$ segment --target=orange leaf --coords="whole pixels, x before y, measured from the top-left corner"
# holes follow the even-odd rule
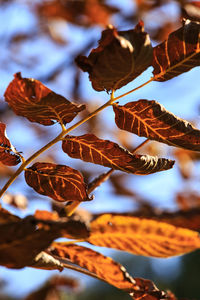
[[[80,136],[66,136],[62,145],[63,151],[73,158],[78,158],[84,161],[102,165],[107,167],[125,172],[136,174],[145,175],[169,169],[173,167],[174,161],[162,158],[155,157],[146,155],[133,155],[127,150],[119,146],[119,145],[108,140],[99,139],[99,138],[92,134],[87,134]]]
[[[4,96],[9,105],[17,115],[19,115],[28,118],[29,121],[34,122],[48,126],[49,125],[53,125],[56,121],[62,124],[68,123],[72,121],[77,114],[81,111],[85,109],[85,105],[76,105],[70,102],[62,96],[55,93],[42,84],[40,81],[26,78],[22,78],[20,73],[16,73],[14,78],[12,82],[8,86]]]
[[[195,208],[197,209],[192,209],[185,211],[182,210],[174,212],[175,213],[168,212],[164,212],[157,215],[153,215],[151,212],[151,215],[149,217],[149,219],[154,219],[159,221],[168,223],[175,226],[189,229],[197,231],[200,231],[200,208]]]
[[[140,99],[140,100],[134,102],[130,102],[122,106],[114,104],[113,109],[115,113],[115,122],[119,128],[153,140],[159,141],[169,145],[183,148],[195,151],[200,151],[200,131],[194,127],[188,122],[182,119],[177,117],[173,114],[165,109],[162,105],[157,102],[153,100]]]
[[[152,49],[149,37],[147,33],[144,30],[143,22],[139,22],[134,30],[122,31],[118,31],[113,27],[105,30],[102,32],[102,36],[99,42],[99,46],[95,49],[93,49],[88,57],[82,56],[78,56],[76,60],[79,67],[84,71],[89,73],[89,77],[92,82],[93,88],[98,91],[117,89],[122,87],[133,80],[149,67],[152,61]]]
[[[118,215],[104,214],[96,218],[91,224],[91,234],[87,240],[92,244],[99,246],[113,248],[133,253],[138,255],[158,257],[168,257],[182,254],[193,251],[200,248],[200,238],[197,232],[179,227],[174,226],[166,223],[137,217]]]
[[[80,201],[78,202],[90,200],[88,197],[84,180],[80,172],[67,166],[62,165],[58,165],[50,163],[36,163],[25,170],[25,177],[27,184],[33,188],[37,192],[43,195],[48,196],[57,201],[65,202],[66,201]]]
[[[98,279],[100,279],[124,291],[130,295],[133,299],[137,300],[144,299],[149,300],[147,299],[157,300],[166,299],[164,292],[158,290],[157,288],[151,281],[142,279],[135,279],[129,275],[125,268],[121,265],[110,258],[103,255],[91,249],[81,246],[73,244],[63,243],[53,243],[51,247],[48,250],[51,254],[63,259],[67,259],[67,261],[77,265],[87,270],[92,274],[96,275]]]
[[[165,81],[173,78],[183,73],[188,71],[193,68],[200,65],[199,55],[200,51],[200,42],[199,38],[200,30],[200,26],[199,22],[187,20],[183,26],[177,30],[171,33],[166,41],[158,45],[153,49],[154,59],[152,65],[154,69],[153,73],[155,77],[154,80],[157,81]]]
[[[15,148],[12,146],[9,140],[6,135],[6,126],[4,123],[0,123],[0,160],[4,165],[13,166],[14,166],[21,162],[21,158],[20,157],[16,152]]]

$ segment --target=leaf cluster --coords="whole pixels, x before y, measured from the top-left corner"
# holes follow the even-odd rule
[[[112,26],[103,31],[98,47],[92,50],[88,57],[81,55],[76,58],[77,65],[85,72],[89,72],[89,78],[95,91],[110,91],[110,100],[69,127],[66,126],[78,115],[86,110],[86,104],[76,104],[50,90],[38,80],[23,77],[17,72],[7,88],[4,95],[6,101],[15,114],[26,118],[30,121],[46,126],[52,126],[55,122],[61,125],[61,133],[27,159],[13,147],[5,133],[6,125],[0,122],[0,161],[7,166],[21,165],[2,188],[1,197],[15,179],[23,172],[26,183],[38,193],[49,197],[55,201],[64,203],[62,215],[56,212],[38,211],[32,216],[20,218],[1,208],[0,213],[0,264],[9,268],[21,268],[27,266],[35,268],[52,270],[57,269],[61,271],[65,268],[72,269],[102,280],[122,290],[136,300],[176,300],[172,293],[159,290],[152,281],[130,276],[124,267],[110,258],[89,248],[90,244],[125,251],[137,255],[156,257],[168,257],[185,254],[200,248],[199,225],[199,210],[191,210],[168,214],[139,213],[135,214],[120,214],[106,213],[90,216],[89,220],[75,219],[74,211],[82,201],[92,201],[94,189],[108,179],[115,170],[126,173],[138,175],[147,175],[172,169],[175,162],[168,158],[159,158],[153,155],[137,154],[137,149],[131,151],[112,141],[103,139],[91,133],[75,136],[69,135],[70,132],[97,115],[101,111],[112,105],[116,125],[119,129],[147,139],[185,150],[200,152],[200,131],[191,124],[168,111],[156,100],[140,99],[120,106],[116,101],[153,81],[167,81],[200,65],[200,23],[195,20],[184,20],[182,27],[171,33],[163,43],[152,47],[149,35],[144,30],[144,24],[140,21],[133,30],[119,31]],[[106,167],[110,169],[107,173],[102,174],[87,184],[81,172],[69,166],[43,161],[36,161],[30,167],[26,167],[41,154],[58,142],[62,142],[61,151],[70,157]],[[150,66],[154,67],[153,76],[147,82],[125,94],[115,97],[113,92],[134,80]],[[51,15],[51,5],[55,5],[56,0],[49,4],[47,12],[40,6],[40,12]],[[60,236],[74,241],[54,242]],[[75,244],[82,241],[88,243],[88,248]],[[90,9],[83,5],[81,12]],[[70,17],[63,12],[64,19]],[[57,285],[50,283],[51,288]],[[64,285],[70,281],[64,280]]]

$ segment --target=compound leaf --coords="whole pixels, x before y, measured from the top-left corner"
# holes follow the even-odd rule
[[[13,166],[14,166],[21,162],[21,159],[19,155],[17,154],[15,149],[10,142],[6,135],[6,126],[5,124],[0,122],[0,163],[1,161],[4,165]]]
[[[78,56],[76,60],[79,67],[84,71],[89,73],[89,79],[91,80],[93,88],[98,91],[106,90],[108,91],[112,89],[116,90],[122,87],[134,79],[150,66],[152,59],[152,48],[148,34],[144,30],[143,22],[139,22],[134,30],[122,31],[118,31],[113,27],[105,30],[102,32],[102,36],[99,42],[99,46],[95,49],[93,49],[88,57],[82,56]]]
[[[169,257],[187,253],[200,248],[200,238],[198,232],[171,225],[166,223],[148,219],[136,217],[119,215],[105,214],[96,218],[91,224],[91,233],[88,239],[89,243],[99,246],[113,248],[133,253],[138,255],[158,257]]]
[[[183,73],[188,71],[193,68],[200,65],[200,23],[198,22],[187,20],[183,26],[170,34],[167,40],[153,48],[153,54],[154,58],[152,64],[154,68],[153,72],[155,81],[166,81],[175,77]]]
[[[134,102],[130,102],[122,106],[114,104],[113,109],[115,113],[115,122],[119,128],[136,134],[139,136],[147,137],[149,139],[159,141],[172,146],[184,148],[190,150],[196,151],[200,151],[200,131],[194,127],[188,122],[176,116],[170,112],[165,109],[162,105],[157,102],[153,100],[151,101],[143,99]]]
[[[36,122],[43,125],[53,125],[55,121],[61,124],[65,124],[71,122],[77,114],[81,111],[85,109],[85,105],[76,105],[72,103],[62,96],[55,93],[42,84],[40,81],[26,78],[22,78],[20,73],[16,73],[12,82],[8,86],[4,96],[9,105],[16,114],[25,117],[32,122]]]
[[[73,158],[78,158],[84,161],[102,165],[107,167],[126,172],[136,174],[146,175],[160,171],[167,170],[173,167],[174,161],[162,158],[155,157],[146,155],[133,155],[127,150],[121,147],[117,144],[108,140],[99,139],[99,138],[92,134],[87,134],[80,136],[65,136],[65,138],[62,145],[63,151]]]
[[[57,201],[65,202],[66,201],[80,201],[78,202],[90,200],[88,197],[83,177],[80,172],[74,169],[64,165],[58,165],[50,163],[40,163],[38,162],[33,165],[25,170],[25,179],[28,185],[32,187],[35,191],[43,195],[48,196]]]

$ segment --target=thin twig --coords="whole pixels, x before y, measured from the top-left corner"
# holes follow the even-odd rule
[[[59,141],[68,133],[81,125],[90,119],[103,110],[107,107],[111,105],[116,101],[125,96],[143,87],[149,83],[154,80],[154,77],[137,87],[128,92],[125,93],[115,98],[113,96],[113,90],[110,98],[106,103],[101,106],[84,118],[65,130],[63,129],[61,133],[51,141],[48,143],[43,147],[37,151],[26,160],[21,165],[17,170],[10,178],[3,187],[0,192],[0,198],[5,193],[8,188],[23,171],[24,171],[25,167],[41,154]]]
[[[59,261],[61,262],[59,263],[61,263],[63,267],[76,271],[82,273],[86,275],[102,281],[105,282],[106,282],[105,280],[99,277],[95,274],[91,272],[80,267],[69,264],[67,260],[60,258],[59,256],[53,255],[53,257]]]

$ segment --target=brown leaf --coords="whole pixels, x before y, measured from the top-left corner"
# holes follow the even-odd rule
[[[4,210],[1,214],[8,215],[7,222],[5,220],[0,223],[0,265],[6,266],[10,268],[21,268],[26,266],[30,266],[35,263],[35,258],[39,253],[47,248],[51,244],[53,240],[60,237],[75,238],[84,238],[88,237],[89,232],[85,225],[79,221],[71,220],[67,218],[62,218],[57,221],[37,219],[37,218],[33,216],[29,216],[23,219],[18,218],[14,216],[11,218]]]
[[[193,68],[200,65],[199,55],[200,51],[200,43],[199,39],[200,31],[200,23],[188,20],[187,20],[183,26],[177,30],[171,33],[166,41],[154,47],[153,52],[154,57],[152,65],[154,68],[153,72],[155,81],[165,81],[173,78],[183,73],[188,71]]]
[[[112,14],[117,12],[120,10],[115,7],[109,5],[100,0],[84,0],[68,1],[62,2],[57,0],[53,0],[55,1],[40,3],[38,9],[39,14],[49,19],[56,18],[60,18],[64,19],[69,22],[73,23],[77,25],[85,26],[89,26],[97,24],[103,25],[105,26],[110,23],[109,21]]]
[[[184,192],[177,193],[176,198],[176,202],[180,208],[182,210],[187,211],[193,209],[200,209],[200,194],[196,193],[198,192],[191,191],[187,189],[188,190],[182,191]]]
[[[1,207],[0,208],[0,225],[12,222],[16,222],[20,220],[20,218],[19,217],[12,214],[8,211],[5,209]]]
[[[155,157],[146,155],[133,155],[127,150],[121,147],[117,144],[108,140],[103,140],[99,138],[92,134],[86,134],[81,136],[65,136],[65,138],[62,145],[63,151],[73,158],[78,158],[84,161],[102,165],[110,168],[130,173],[137,174],[145,175],[153,173],[160,171],[167,170],[173,167],[174,161],[162,158]]]
[[[36,122],[43,125],[52,125],[56,122],[63,123],[67,123],[71,122],[78,113],[84,109],[85,109],[85,105],[76,105],[70,102],[62,96],[55,93],[42,84],[40,81],[26,78],[22,78],[20,73],[16,73],[12,82],[8,86],[4,96],[9,105],[16,114],[25,117],[32,122]]]
[[[79,266],[89,271],[94,274],[100,279],[124,291],[129,294],[132,298],[136,300],[143,299],[148,299],[157,300],[166,299],[163,292],[158,290],[154,284],[150,281],[142,279],[135,279],[129,275],[125,268],[121,265],[110,258],[103,255],[91,249],[81,246],[73,244],[59,243],[53,243],[49,250],[51,254],[61,258],[66,259],[70,262]],[[155,298],[147,298],[153,296]],[[145,298],[141,298],[145,296],[147,297]]]
[[[198,1],[192,1],[188,3],[184,3],[186,4],[182,7],[182,17],[186,19],[188,19],[194,21],[200,21],[200,2]]]
[[[200,131],[194,127],[188,122],[176,116],[170,112],[165,109],[162,105],[157,102],[153,100],[140,99],[140,100],[134,102],[130,102],[122,106],[114,104],[113,109],[115,113],[115,122],[119,128],[136,134],[139,136],[147,137],[149,139],[158,141],[173,146],[195,151],[200,151]]]
[[[98,91],[106,90],[119,89],[128,83],[133,80],[149,67],[152,61],[152,49],[149,37],[147,33],[144,30],[143,22],[140,22],[133,30],[123,31],[117,31],[116,28],[110,28],[103,31],[102,36],[99,42],[99,46],[95,49],[92,50],[88,57],[82,56],[77,56],[76,62],[83,71],[89,73],[89,78],[92,82],[93,88]]]
[[[5,124],[0,122],[0,163],[1,161],[4,165],[13,166],[14,166],[21,162],[21,159],[19,155],[17,154],[15,149],[10,142],[6,135],[6,126]]]
[[[66,201],[80,201],[78,202],[90,200],[88,197],[84,180],[80,172],[67,166],[63,165],[58,165],[50,163],[41,163],[37,162],[30,167],[25,170],[25,177],[27,184],[33,188],[37,192],[43,195],[48,196],[57,201],[65,202]]]
[[[110,183],[111,183],[114,190],[113,192],[117,195],[121,195],[130,197],[134,197],[136,196],[135,192],[128,188],[125,183],[128,180],[127,177],[129,175],[125,174],[115,174],[110,177]]]
[[[75,278],[71,278],[66,276],[53,276],[41,287],[37,290],[33,292],[24,299],[27,300],[60,300],[62,297],[60,291],[60,287],[70,289],[74,291],[79,287],[79,283]]]
[[[91,232],[90,236],[87,240],[92,244],[99,246],[113,248],[133,253],[138,255],[158,257],[167,257],[184,254],[200,248],[200,238],[197,232],[179,227],[174,226],[166,223],[148,219],[128,216],[105,214],[96,218],[91,224]]]

